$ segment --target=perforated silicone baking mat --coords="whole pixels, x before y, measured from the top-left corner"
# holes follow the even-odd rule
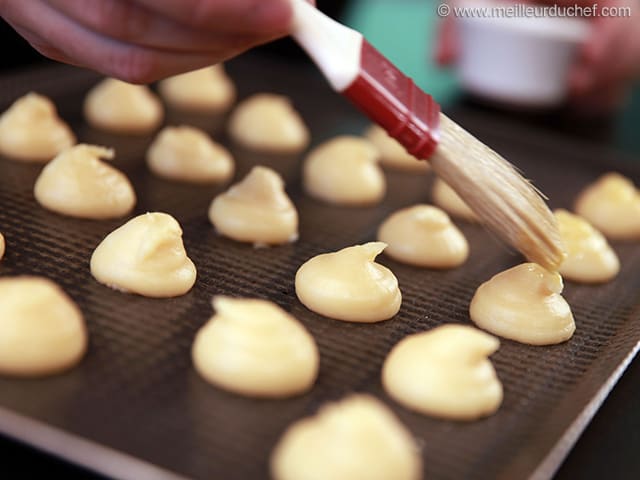
[[[125,137],[93,131],[81,119],[82,96],[99,77],[67,67],[54,67],[0,79],[1,108],[30,89],[51,95],[82,141],[114,146],[118,155],[114,163],[131,177],[139,198],[135,212],[164,211],[174,215],[183,226],[185,247],[198,268],[198,280],[192,291],[181,298],[158,300],[119,293],[94,282],[88,269],[91,252],[102,238],[125,220],[91,221],[66,218],[41,209],[34,200],[31,189],[41,167],[0,159],[0,229],[7,239],[7,255],[0,263],[0,275],[33,274],[48,276],[63,286],[84,311],[90,334],[90,351],[80,366],[64,375],[38,380],[0,379],[0,431],[111,476],[136,479],[171,477],[245,479],[267,478],[269,452],[285,428],[295,420],[313,413],[322,403],[355,391],[372,393],[388,404],[421,442],[426,478],[546,478],[553,472],[636,351],[640,337],[640,248],[633,244],[613,243],[623,263],[618,279],[604,286],[578,286],[567,281],[564,294],[574,310],[577,328],[574,338],[562,345],[533,348],[505,340],[493,360],[505,390],[504,403],[496,415],[473,423],[457,423],[424,417],[397,406],[384,394],[379,381],[381,365],[390,348],[404,336],[447,322],[469,323],[468,305],[476,287],[490,276],[521,261],[480,227],[458,222],[471,244],[471,257],[462,268],[444,272],[413,268],[379,256],[397,275],[404,296],[401,311],[392,320],[372,325],[350,324],[326,319],[305,309],[296,298],[292,281],[298,266],[315,254],[374,239],[379,222],[397,208],[429,200],[431,176],[387,172],[389,191],[383,204],[369,208],[339,208],[318,203],[301,193],[299,156],[265,156],[231,145],[223,131],[224,119],[182,116],[170,111],[167,123],[191,123],[207,129],[216,139],[228,145],[237,159],[237,180],[254,164],[268,164],[283,174],[300,215],[300,240],[292,245],[260,250],[216,236],[205,215],[210,201],[223,188],[172,183],[152,176],[144,166],[144,152],[152,137]],[[313,334],[319,345],[322,363],[317,383],[307,395],[280,401],[253,400],[229,394],[205,383],[191,367],[190,348],[195,332],[211,316],[210,298],[215,294],[268,298],[296,315]],[[552,206],[570,206],[579,189],[611,167],[640,181],[640,169],[615,154],[531,131],[488,116],[451,111],[460,122],[519,166],[549,197]],[[248,55],[227,66],[243,97],[260,90],[289,94],[311,128],[314,145],[338,133],[359,133],[368,123],[344,101],[332,93],[312,69]]]

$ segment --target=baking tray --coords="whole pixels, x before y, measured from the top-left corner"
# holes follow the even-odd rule
[[[425,478],[550,478],[635,353],[640,341],[640,250],[635,244],[613,243],[623,265],[617,280],[602,286],[581,286],[567,282],[564,294],[573,310],[578,330],[567,344],[545,347],[530,347],[506,340],[492,359],[504,387],[504,402],[496,415],[473,423],[442,421],[413,413],[393,403],[382,391],[379,372],[387,352],[404,336],[450,322],[469,324],[468,305],[476,287],[493,275],[523,260],[478,226],[457,222],[469,240],[471,253],[465,266],[448,272],[418,269],[379,257],[398,277],[404,300],[398,316],[372,326],[328,320],[305,309],[296,298],[293,283],[296,268],[313,255],[374,239],[376,228],[389,213],[401,207],[429,200],[431,176],[387,171],[389,191],[383,204],[369,208],[340,208],[322,204],[302,194],[300,179],[300,156],[276,156],[249,152],[230,143],[224,132],[224,119],[168,113],[168,124],[190,123],[204,128],[231,149],[237,161],[236,180],[256,164],[266,164],[281,172],[300,214],[300,241],[287,246],[260,250],[216,236],[205,215],[210,201],[224,187],[184,185],[155,178],[144,168],[144,153],[152,137],[126,137],[95,131],[81,121],[82,96],[99,79],[95,74],[60,65],[0,78],[0,106],[4,109],[18,96],[32,89],[51,96],[82,141],[115,147],[115,165],[130,176],[139,198],[135,213],[160,210],[174,215],[183,226],[185,247],[198,268],[198,280],[191,293],[175,299],[151,299],[119,293],[94,282],[89,271],[89,255],[102,238],[125,220],[93,221],[65,218],[38,207],[31,192],[40,167],[0,159],[0,228],[8,243],[0,275],[33,274],[48,276],[61,284],[84,312],[90,334],[90,350],[80,366],[65,374],[40,380],[0,379],[0,432],[117,479],[196,478],[267,479],[269,452],[288,424],[313,413],[322,403],[355,391],[374,394],[392,408],[419,441],[423,451]],[[248,399],[225,392],[205,383],[191,367],[190,348],[196,331],[212,315],[210,300],[214,294],[267,298],[296,315],[316,338],[322,358],[317,384],[307,395],[280,401]],[[451,115],[514,162],[549,196],[552,207],[570,206],[579,190],[612,167],[639,181],[640,168],[620,154],[520,127],[503,119],[460,109]],[[330,89],[308,65],[289,65],[272,58],[248,55],[229,63],[228,70],[237,83],[241,98],[260,90],[288,94],[310,126],[314,145],[339,133],[360,133],[368,122]]]

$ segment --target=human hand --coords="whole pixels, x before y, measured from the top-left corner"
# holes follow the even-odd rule
[[[175,74],[218,63],[254,46],[286,35],[292,13],[287,0],[0,0],[0,13],[7,22],[43,55],[59,61],[93,69],[109,76],[136,83],[146,83]]]
[[[599,111],[610,109],[620,103],[625,98],[632,81],[640,76],[640,31],[637,27],[640,16],[640,4],[635,0],[606,0],[598,2],[591,0],[539,0],[536,2],[550,5],[591,7],[597,2],[600,15],[590,18],[592,27],[590,36],[580,47],[568,79],[569,94],[573,103],[586,110]],[[435,60],[442,65],[448,65],[455,62],[458,54],[458,39],[454,17],[448,17],[441,23],[435,46]],[[601,16],[604,7],[611,8],[628,8],[632,17],[616,16]],[[525,3],[532,3],[528,0],[524,0]]]

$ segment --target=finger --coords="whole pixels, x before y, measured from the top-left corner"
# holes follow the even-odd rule
[[[184,0],[180,1],[170,0],[136,0],[150,10],[190,27],[205,29],[215,28],[226,32],[233,31],[241,33],[266,34],[270,35],[287,33],[290,25],[292,12],[289,2],[285,0]]]
[[[239,52],[231,50],[206,53],[176,53],[128,44],[106,37],[89,30],[65,16],[46,3],[40,0],[30,0],[26,2],[13,3],[14,8],[3,11],[6,19],[16,26],[33,30],[47,45],[54,45],[65,57],[73,59],[75,63],[123,80],[136,83],[147,83],[173,74],[195,69],[219,62]],[[34,19],[46,19],[45,22],[34,21]]]
[[[455,21],[453,17],[448,17],[442,20],[441,20],[438,27],[435,48],[435,58],[437,63],[444,66],[452,64],[457,58],[459,49],[458,40],[458,33],[456,29]]]
[[[218,31],[193,29],[177,23],[150,10],[136,2],[128,0],[47,0],[55,9],[91,30],[98,32],[102,35],[129,43],[165,50],[205,53],[217,50],[221,47],[235,49],[255,41],[256,35],[241,34],[232,35]]]

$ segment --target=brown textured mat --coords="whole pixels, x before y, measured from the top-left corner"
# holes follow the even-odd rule
[[[461,269],[445,272],[420,270],[379,257],[398,277],[404,298],[400,313],[390,321],[372,325],[349,324],[325,319],[306,310],[296,299],[292,281],[297,267],[314,254],[373,239],[378,225],[394,209],[429,199],[431,177],[388,172],[389,192],[384,204],[371,208],[344,209],[323,205],[301,194],[298,157],[275,157],[252,153],[230,145],[237,160],[237,179],[256,163],[268,164],[283,173],[301,218],[300,241],[290,246],[259,250],[216,236],[205,215],[209,202],[222,187],[199,187],[168,182],[149,175],[142,158],[151,137],[129,138],[97,132],[83,124],[80,113],[82,96],[98,77],[63,66],[0,79],[0,106],[3,110],[15,97],[32,89],[51,95],[82,140],[116,147],[115,165],[128,173],[140,198],[135,212],[164,211],[174,215],[183,226],[186,249],[198,268],[198,282],[189,294],[175,299],[157,300],[118,293],[94,282],[87,266],[94,246],[123,220],[93,222],[62,217],[39,208],[30,192],[41,167],[0,160],[0,228],[7,240],[7,254],[0,264],[0,275],[41,274],[57,280],[82,308],[89,326],[91,347],[82,365],[67,374],[42,380],[0,379],[0,431],[112,476],[137,479],[176,475],[195,478],[266,479],[269,451],[288,424],[315,411],[320,404],[353,391],[372,392],[388,404],[420,440],[424,450],[425,478],[545,478],[551,475],[637,349],[640,338],[640,248],[632,244],[613,243],[624,265],[617,280],[597,288],[566,283],[565,296],[573,308],[578,331],[568,344],[531,348],[507,340],[492,358],[505,388],[504,404],[495,416],[470,424],[441,421],[414,414],[394,404],[380,389],[380,368],[389,349],[404,336],[447,322],[469,323],[467,306],[478,284],[521,260],[479,227],[458,222],[471,244],[471,257]],[[207,385],[191,368],[190,348],[195,332],[211,315],[210,298],[214,293],[269,298],[297,316],[315,336],[321,352],[321,371],[316,385],[308,395],[282,401],[251,400],[230,394]],[[612,165],[638,182],[640,168],[610,152],[525,130],[500,120],[461,111],[452,116],[523,169],[550,198],[551,206],[569,206],[578,191]],[[276,91],[290,95],[309,124],[315,144],[338,133],[360,133],[367,122],[329,89],[314,71],[248,55],[228,65],[243,97],[256,91]],[[196,123],[228,145],[220,120],[169,114],[168,123]]]

